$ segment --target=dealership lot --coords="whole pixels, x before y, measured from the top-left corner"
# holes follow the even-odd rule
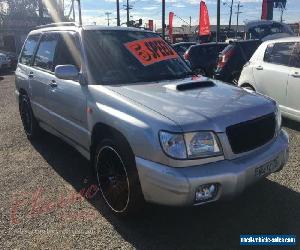
[[[288,165],[279,173],[274,174],[264,181],[247,190],[242,196],[231,202],[210,205],[205,207],[187,208],[171,208],[149,205],[141,215],[128,219],[122,219],[112,216],[98,197],[92,170],[88,162],[69,146],[53,136],[45,133],[42,140],[30,143],[27,139],[23,131],[14,95],[14,75],[1,75],[0,80],[0,174],[1,178],[0,203],[1,214],[0,233],[0,245],[5,249],[15,248],[20,249],[39,249],[43,247],[74,249],[110,248],[171,249],[183,248],[190,249],[239,249],[239,234],[294,234],[300,237],[300,123],[285,120],[284,125],[290,136],[291,143],[290,150],[290,159]],[[83,193],[84,198],[77,193]]]

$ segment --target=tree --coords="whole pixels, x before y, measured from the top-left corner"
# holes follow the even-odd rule
[[[59,21],[65,21],[64,12],[61,5],[61,0],[0,0],[0,17],[3,21],[6,17],[13,18],[15,17],[19,19],[26,18],[26,17],[35,18],[40,17],[41,21],[45,17],[49,18],[56,22]]]
[[[31,16],[37,16],[38,2],[38,0],[1,0],[1,4],[2,8],[1,9],[2,13],[0,14],[12,15]]]

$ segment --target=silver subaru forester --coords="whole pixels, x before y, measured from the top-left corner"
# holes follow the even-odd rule
[[[105,28],[97,26],[79,26],[69,23],[41,26],[29,34],[20,56],[16,74],[16,93],[22,121],[27,137],[31,140],[38,138],[41,128],[59,137],[71,145],[93,163],[102,197],[113,212],[119,214],[127,214],[137,210],[145,201],[159,204],[179,206],[190,205],[200,205],[233,197],[242,192],[247,186],[272,173],[281,170],[287,161],[289,143],[287,133],[281,129],[281,114],[275,102],[261,95],[194,74],[184,60],[158,35],[152,32],[130,28]]]

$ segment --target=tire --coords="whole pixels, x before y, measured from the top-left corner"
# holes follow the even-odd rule
[[[231,82],[235,85],[238,86],[238,83],[240,76],[239,74],[234,74],[232,77],[232,78]]]
[[[98,145],[95,152],[94,161],[94,167],[96,171],[96,175],[100,192],[106,204],[114,214],[124,216],[130,215],[140,210],[144,204],[144,200],[140,184],[134,156],[127,144],[111,139],[103,139]]]
[[[31,140],[37,139],[39,137],[41,130],[37,121],[35,117],[34,116],[31,106],[29,97],[25,94],[22,94],[20,97],[19,106],[19,110],[23,126],[25,132],[28,139]]]

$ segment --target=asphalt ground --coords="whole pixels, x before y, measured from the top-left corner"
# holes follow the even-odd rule
[[[284,126],[290,136],[290,159],[286,167],[280,172],[273,175],[251,187],[233,201],[208,205],[204,207],[186,208],[174,208],[151,205],[147,205],[143,212],[135,217],[124,219],[113,216],[105,206],[95,189],[95,177],[88,161],[68,145],[52,135],[45,133],[40,140],[33,142],[28,141],[22,127],[14,94],[14,75],[0,75],[0,207],[1,211],[0,236],[0,249],[133,249],[248,249],[239,245],[239,235],[244,234],[293,234],[298,236],[298,246],[290,248],[284,247],[266,247],[265,249],[300,249],[300,123],[284,120]],[[263,249],[262,247],[252,247],[251,249]]]

